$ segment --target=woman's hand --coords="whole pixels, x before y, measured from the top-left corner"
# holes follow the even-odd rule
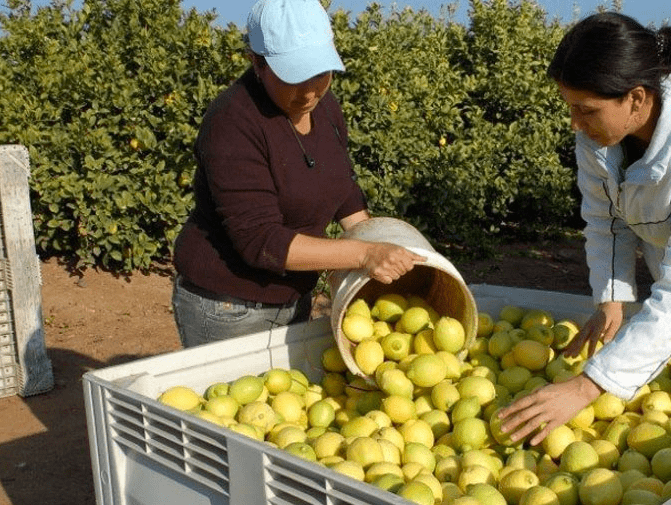
[[[385,284],[389,284],[396,280],[406,273],[413,269],[414,265],[426,261],[425,257],[416,254],[400,246],[394,244],[379,242],[369,242],[365,253],[362,259],[360,267],[365,270],[370,277]]]
[[[613,339],[622,324],[624,317],[624,304],[621,302],[606,302],[599,305],[598,309],[584,325],[579,332],[570,343],[566,347],[563,352],[566,356],[573,357],[577,356],[583,348],[585,343],[588,343],[588,357],[591,357],[595,352],[597,343],[600,339],[604,344]]]
[[[565,382],[548,385],[526,396],[519,399],[507,407],[503,408],[498,415],[502,420],[501,429],[506,433],[511,433],[511,440],[517,441],[524,437],[541,428],[530,440],[531,445],[537,445],[555,428],[566,423],[601,394],[602,390],[587,376],[582,374]]]

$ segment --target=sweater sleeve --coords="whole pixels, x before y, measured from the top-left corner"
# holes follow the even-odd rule
[[[615,195],[610,195],[608,185],[608,171],[605,158],[596,150],[582,134],[577,134],[576,155],[578,166],[578,185],[582,195],[581,214],[586,223],[584,231],[586,242],[585,246],[587,263],[589,268],[589,278],[595,304],[611,301],[631,302],[636,300],[635,269],[635,255],[638,239],[623,220],[615,216],[613,211]]]

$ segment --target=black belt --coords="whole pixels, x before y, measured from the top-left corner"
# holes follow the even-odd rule
[[[248,308],[282,308],[289,307],[294,303],[292,302],[281,304],[274,304],[244,300],[230,295],[215,293],[196,285],[186,279],[182,276],[178,276],[177,281],[180,286],[186,290],[203,298],[242,305]]]

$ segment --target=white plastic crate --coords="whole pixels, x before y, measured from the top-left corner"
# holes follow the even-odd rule
[[[46,392],[54,386],[51,364],[47,356],[43,329],[41,295],[41,281],[39,259],[36,253],[28,181],[30,173],[28,152],[25,147],[18,145],[0,146],[0,397],[15,395],[28,396]]]
[[[181,505],[185,504],[260,505],[331,505],[410,504],[405,499],[350,478],[272,447],[161,404],[154,399],[164,390],[175,385],[189,386],[200,392],[214,382],[229,381],[244,375],[262,373],[273,367],[289,367],[301,369],[315,383],[322,375],[320,359],[323,350],[335,344],[328,319],[314,321],[145,359],[86,373],[83,382],[97,505]],[[558,318],[572,318],[582,324],[592,314],[593,306],[590,297],[542,291],[483,285],[470,286],[480,310],[496,315],[502,306],[512,304],[527,308],[548,308]]]

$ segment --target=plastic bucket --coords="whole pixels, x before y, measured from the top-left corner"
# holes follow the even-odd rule
[[[386,293],[397,293],[406,296],[411,294],[422,297],[442,316],[450,316],[460,321],[464,327],[466,338],[464,349],[457,355],[462,360],[477,335],[477,309],[475,299],[458,271],[451,262],[437,252],[417,229],[404,221],[392,218],[378,217],[361,222],[345,232],[341,237],[373,242],[387,242],[402,246],[427,258],[425,263],[416,265],[412,270],[391,284],[384,284],[372,279],[362,270],[337,271],[331,274],[330,281],[332,297],[331,326],[340,352],[346,365],[351,372],[370,381],[371,379],[356,365],[353,355],[355,345],[344,334],[341,329],[343,317],[349,304],[357,298],[363,298],[371,306],[378,297]]]

